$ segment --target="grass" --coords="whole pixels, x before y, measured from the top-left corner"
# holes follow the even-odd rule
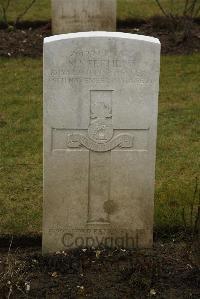
[[[50,20],[51,16],[51,8],[50,6],[51,0],[36,0],[36,1],[33,5],[25,15],[22,20],[29,21],[46,20]],[[30,0],[13,0],[15,1],[11,1],[11,3],[9,7],[7,15],[10,22],[15,20],[17,15],[18,15],[25,10],[24,9],[30,2]],[[5,2],[8,0],[0,0],[0,4],[1,2]]]
[[[0,158],[1,183],[0,192],[0,226],[3,231],[10,231],[14,230],[16,233],[26,231],[38,231],[41,226],[42,177],[42,158],[41,154],[42,144],[42,99],[41,95],[42,91],[42,63],[38,60],[21,59],[19,60],[1,60],[0,67],[2,71],[0,76],[1,86],[0,88],[1,92],[1,139],[2,143]]]
[[[125,20],[131,18],[145,19],[156,15],[163,15],[157,4],[155,0],[117,0],[118,8],[117,6],[117,11],[118,19],[121,20]],[[180,14],[182,12],[184,5],[185,0],[177,0],[173,1],[169,0],[161,0],[161,4],[162,3],[164,8],[169,12],[170,11],[176,14]]]
[[[36,233],[41,231],[42,209],[42,61],[38,59],[13,59],[5,58],[0,60],[0,66],[2,70],[0,74],[0,88],[1,92],[0,111],[0,127],[1,137],[0,170],[1,174],[0,189],[0,233]],[[193,195],[196,175],[198,176],[200,158],[198,154],[199,145],[198,140],[199,128],[197,122],[200,111],[199,95],[200,91],[199,80],[199,74],[200,68],[199,64],[200,54],[189,56],[162,56],[159,106],[158,133],[156,175],[155,216],[155,224],[157,228],[183,226],[181,214],[183,206],[188,211]]]
[[[157,226],[178,226],[182,224],[182,210],[185,205],[188,212],[192,200],[195,188],[195,179],[199,174],[200,164],[199,145],[200,128],[198,121],[200,114],[200,107],[199,96],[200,90],[198,74],[200,70],[199,62],[200,54],[189,56],[162,56],[160,90],[159,107],[158,130],[157,155],[156,174],[156,200],[155,219]]]
[[[155,15],[162,15],[162,13],[156,4],[155,0],[117,0],[117,14],[119,20],[125,20],[129,18],[146,18],[151,17]],[[50,0],[37,0],[32,7],[24,17],[23,20],[29,21],[44,20],[51,20],[51,13]],[[24,10],[24,8],[31,0],[15,0],[11,2],[10,7],[8,11],[8,19],[11,21],[15,20],[17,15]],[[168,11],[171,10],[180,14],[181,11],[184,5],[185,0],[177,0],[173,1],[169,0],[162,0],[163,5]],[[5,0],[0,0],[1,1],[7,1]]]

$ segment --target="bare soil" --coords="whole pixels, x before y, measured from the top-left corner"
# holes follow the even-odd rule
[[[180,30],[173,34],[169,29],[169,22],[163,17],[155,17],[148,20],[127,20],[123,22],[118,22],[117,31],[154,36],[160,39],[162,47],[162,54],[191,54],[200,51],[200,20],[198,19],[193,21],[190,37],[186,38],[183,37],[183,32]],[[21,57],[25,56],[30,57],[40,57],[42,53],[43,38],[52,35],[51,30],[51,23],[39,22],[25,22],[18,25],[18,27],[15,31],[12,27],[4,28],[3,24],[0,24],[0,56],[13,57]]]
[[[177,242],[174,239],[166,242],[160,240],[155,242],[153,249],[144,250],[106,249],[79,249],[41,256],[41,247],[38,247],[38,242],[35,243],[36,247],[14,247],[10,249],[4,247],[0,249],[0,298],[84,298],[149,298],[164,298],[168,299],[187,298],[200,299],[200,268],[195,264],[191,254],[191,247],[185,242]]]

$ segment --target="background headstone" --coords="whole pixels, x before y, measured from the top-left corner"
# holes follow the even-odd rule
[[[154,175],[156,151],[157,105],[159,82],[160,43],[156,38],[120,33],[91,32],[89,33],[77,33],[45,38],[44,45],[44,186],[43,231],[43,252],[51,252],[81,246],[85,247],[102,245],[114,247],[148,247],[152,246],[154,183]]]
[[[52,0],[52,30],[53,34],[68,33],[73,32],[96,31],[116,31],[116,0]]]

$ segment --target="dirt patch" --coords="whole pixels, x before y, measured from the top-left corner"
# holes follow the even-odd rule
[[[189,39],[183,39],[181,30],[178,32],[175,39],[173,34],[169,30],[169,24],[165,17],[155,17],[148,20],[128,20],[124,22],[118,22],[118,31],[153,36],[159,38],[161,42],[162,48],[161,47],[162,54],[190,54],[200,51],[200,23],[199,19],[195,20],[192,26],[191,34]],[[42,22],[27,22],[19,24],[18,29],[14,30],[12,28],[6,29],[1,26],[0,33],[0,56],[13,57],[27,56],[28,57],[40,57],[42,54],[43,38],[51,35],[51,24]]]
[[[200,298],[200,269],[191,261],[189,247],[183,242],[179,243],[173,242],[156,242],[152,250],[139,250],[139,251],[120,249],[113,250],[109,249],[81,249],[63,252],[58,252],[53,255],[48,255],[42,256],[39,248],[14,249],[9,253],[1,249],[0,256],[0,298],[7,298],[10,291],[10,298],[83,298],[87,297],[92,298],[147,298],[151,297],[156,298]]]
[[[44,37],[51,35],[50,24],[47,24],[40,27],[36,27],[36,28],[31,27],[22,29],[18,29],[10,31],[7,29],[1,29],[0,32],[0,41],[1,39],[0,48],[0,56],[13,57],[39,57],[42,55],[43,47],[43,41]]]
[[[195,19],[191,25],[191,33],[189,38],[184,38],[184,33],[180,29],[175,33],[173,33],[169,30],[170,26],[169,20],[163,17],[159,17],[155,16],[143,22],[139,19],[138,22],[133,22],[134,26],[131,25],[131,20],[127,20],[127,22],[123,22],[119,23],[119,31],[145,35],[155,37],[159,39],[161,43],[161,54],[175,54],[182,55],[186,54],[186,55],[194,53],[200,51],[200,19]]]

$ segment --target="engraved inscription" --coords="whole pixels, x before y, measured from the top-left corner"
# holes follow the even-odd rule
[[[133,136],[129,134],[120,134],[111,140],[106,143],[97,143],[92,140],[86,136],[81,134],[69,134],[67,137],[67,146],[70,148],[78,148],[83,146],[90,150],[97,152],[102,152],[109,151],[117,147],[118,146],[121,148],[132,148],[133,146]]]
[[[53,68],[48,75],[50,81],[60,84],[69,84],[73,88],[80,84],[96,84],[107,83],[112,84],[112,82],[122,83],[131,83],[136,85],[141,86],[147,85],[148,86],[153,84],[153,80],[152,76],[149,76],[149,72],[147,72],[146,65],[142,67],[138,68],[137,60],[140,58],[140,53],[136,52],[130,55],[130,53],[126,53],[126,59],[122,59],[121,56],[125,56],[125,53],[118,52],[115,57],[110,57],[106,51],[102,51],[98,49],[94,48],[95,49],[88,49],[82,50],[78,49],[74,51],[68,56],[66,57],[65,64],[60,68]]]

